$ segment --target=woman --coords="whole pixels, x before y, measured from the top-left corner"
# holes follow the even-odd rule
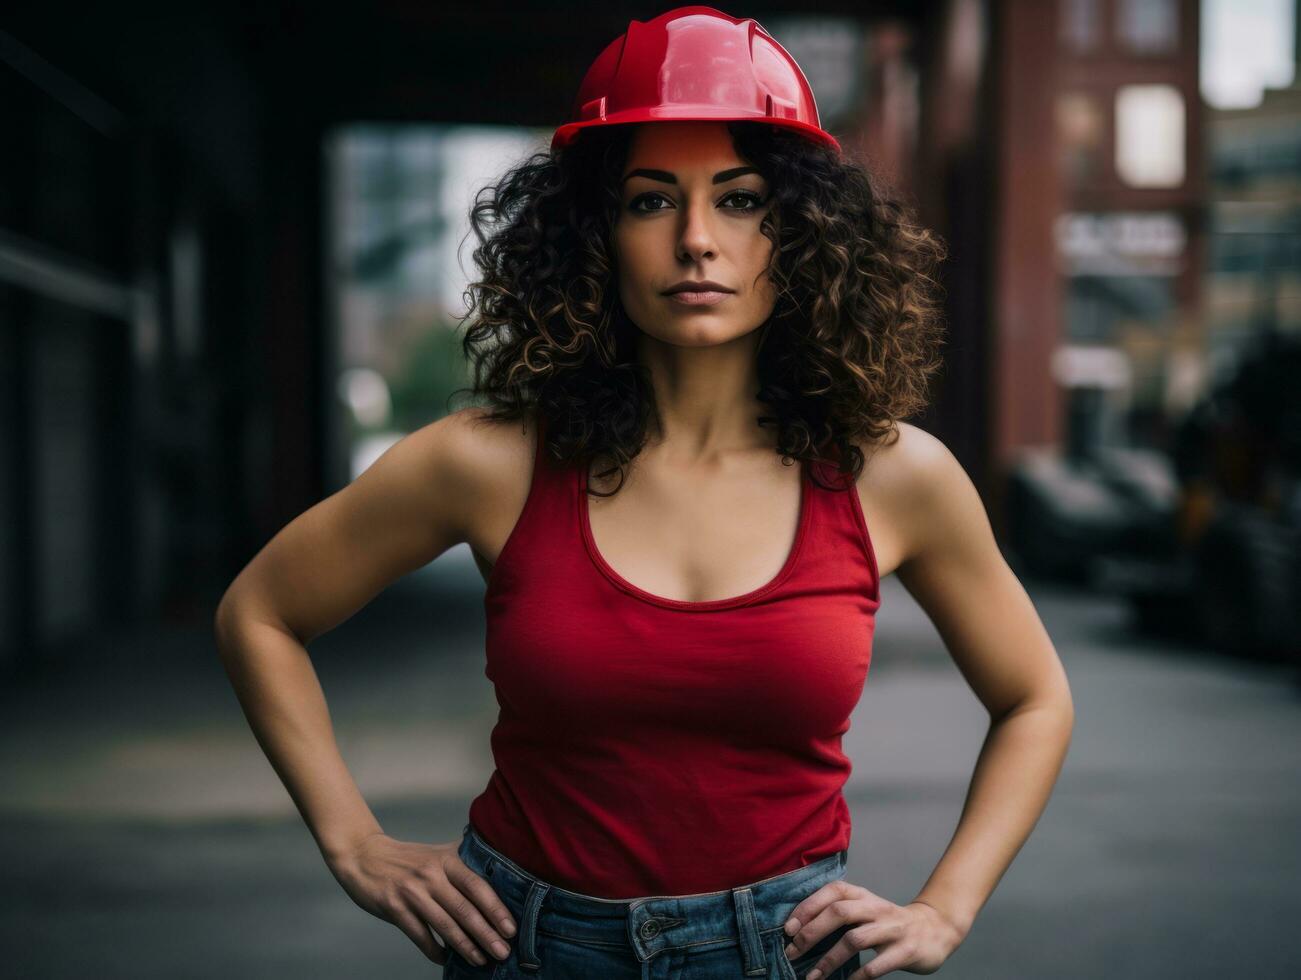
[[[755,22],[691,6],[631,27],[596,60],[551,148],[508,173],[471,215],[481,242],[466,348],[485,407],[458,411],[401,440],[357,480],[285,527],[233,582],[216,617],[220,650],[250,721],[342,885],[360,906],[396,925],[450,977],[878,977],[894,970],[931,974],[951,955],[1043,810],[1068,745],[1074,714],[1063,669],[1026,595],[1001,557],[979,498],[957,461],[935,438],[901,420],[920,409],[940,338],[932,275],[944,248],[888,199],[822,128],[801,70]],[[458,541],[469,543],[487,578],[488,667],[502,710],[491,740],[497,767],[459,841],[426,845],[384,835],[340,759],[304,644]],[[956,836],[919,895],[902,906],[846,880],[849,814],[840,790],[851,767],[839,744],[866,677],[881,576],[895,572],[934,620],[992,722]]]

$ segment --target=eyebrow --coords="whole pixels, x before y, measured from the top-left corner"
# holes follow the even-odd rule
[[[678,184],[676,176],[671,172],[662,170],[642,168],[638,168],[631,171],[623,177],[621,183],[635,176],[641,176],[649,179],[672,184]],[[719,172],[712,177],[712,184],[723,183],[743,175],[753,173],[758,174],[759,172],[755,167],[743,166]]]

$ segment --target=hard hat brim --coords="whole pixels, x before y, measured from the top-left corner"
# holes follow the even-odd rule
[[[550,147],[554,150],[572,144],[585,129],[602,126],[670,121],[739,121],[762,122],[795,130],[815,142],[839,152],[842,148],[835,137],[818,127],[793,119],[776,118],[759,111],[750,112],[730,107],[682,105],[678,106],[641,108],[612,113],[602,118],[566,123],[559,126],[553,135]]]

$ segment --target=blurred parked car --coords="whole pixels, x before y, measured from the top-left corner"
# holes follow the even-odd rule
[[[1179,424],[1172,452],[1083,446],[1063,454],[1037,452],[1026,456],[1013,470],[1009,490],[1009,526],[1013,551],[1031,574],[1079,582],[1129,597],[1143,627],[1204,642],[1223,653],[1264,659],[1301,658],[1301,383],[1301,339],[1270,331],[1244,355],[1232,377],[1213,387]]]

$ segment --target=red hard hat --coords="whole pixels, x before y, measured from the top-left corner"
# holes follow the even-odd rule
[[[671,10],[645,22],[632,20],[625,33],[611,42],[590,66],[580,86],[569,120],[557,128],[551,143],[553,149],[571,144],[583,130],[593,126],[675,120],[738,120],[761,121],[793,129],[815,141],[840,151],[839,141],[821,128],[814,95],[796,60],[753,19],[737,19],[708,6],[686,6]]]

